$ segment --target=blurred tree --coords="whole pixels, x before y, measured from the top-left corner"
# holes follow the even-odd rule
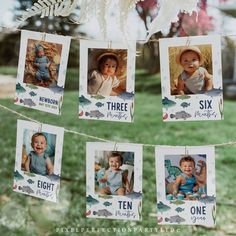
[[[79,24],[74,24],[67,19],[69,18],[63,17],[48,17],[42,18],[38,15],[29,18],[19,27],[22,29],[32,30],[34,31],[50,33],[55,34],[72,36],[75,35],[80,36],[84,36],[84,34],[79,33],[78,28]],[[8,32],[4,36],[0,42],[0,54],[1,56],[0,61],[0,65],[17,65],[19,52],[19,48],[20,32]],[[71,40],[71,48],[69,56],[68,67],[79,67],[79,44],[77,40]],[[17,21],[25,10],[30,7],[39,0],[16,0],[18,3],[14,10],[15,19],[13,20]],[[73,17],[72,13],[69,17]]]
[[[168,34],[164,35],[160,32],[154,34],[151,38],[150,43],[143,45],[142,50],[143,50],[142,55],[137,61],[137,65],[147,69],[148,73],[152,74],[160,72],[159,51],[159,45],[157,40],[162,37],[185,36],[189,35],[190,36],[208,34],[206,33],[215,28],[212,22],[213,17],[207,15],[207,0],[199,0],[199,6],[200,10],[198,14],[194,13],[191,15],[183,13],[179,13],[178,18],[179,16],[179,21],[175,23],[172,23]],[[148,29],[150,22],[154,19],[158,12],[160,5],[158,0],[147,0],[138,2],[136,6],[136,10],[143,21],[146,29]]]

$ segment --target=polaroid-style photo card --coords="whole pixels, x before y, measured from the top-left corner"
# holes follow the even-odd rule
[[[197,225],[204,225],[210,227],[214,227],[216,218],[216,203],[215,180],[215,152],[214,147],[199,147],[186,147],[156,146],[155,150],[156,166],[157,201],[158,223],[161,224],[174,224]]]
[[[181,121],[204,120],[219,120],[223,119],[223,94],[221,56],[221,45],[220,36],[214,36],[200,36],[190,37],[172,38],[160,39],[160,56],[161,72],[162,94],[163,118],[164,121]]]
[[[67,36],[62,36],[37,32],[22,30],[21,35],[20,51],[16,84],[15,104],[55,114],[60,114],[63,98],[65,80],[66,74],[70,43],[71,38]]]
[[[86,148],[87,155],[86,168],[86,206],[86,216],[90,218],[124,219],[125,220],[141,220],[142,200],[142,145],[138,144],[105,143],[95,142],[88,142]]]
[[[133,121],[134,113],[134,92],[135,70],[135,65],[136,43],[128,46],[122,43],[103,41],[105,42],[81,40],[80,43],[80,83],[79,106],[79,118],[88,119],[116,121],[131,122]]]
[[[33,122],[18,120],[17,125],[17,133],[16,156],[14,174],[13,190],[22,193],[54,202],[57,202],[59,192],[60,184],[61,163],[64,132],[64,128],[43,124],[38,124]]]

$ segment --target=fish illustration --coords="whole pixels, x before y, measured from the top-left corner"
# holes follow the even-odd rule
[[[163,116],[163,120],[166,120],[168,117],[168,113],[165,113]]]
[[[189,105],[190,107],[190,103],[184,102],[183,102],[179,105],[182,106],[184,108],[188,107]]]
[[[217,206],[213,205],[212,212],[212,217],[215,225],[216,222],[216,207]]]
[[[134,102],[132,102],[130,108],[130,115],[132,122],[134,118]]]
[[[176,102],[171,100],[166,97],[165,96],[163,100],[162,98],[162,105],[166,108],[168,108],[176,105]]]
[[[176,205],[186,204],[185,203],[185,202],[181,200],[176,200],[174,201],[169,202]]]
[[[26,92],[26,89],[23,87],[22,87],[20,83],[17,83],[16,86],[16,93],[19,93],[17,94],[22,93]]]
[[[28,99],[20,99],[20,103],[23,103],[25,105],[30,106],[28,107],[36,106],[36,105],[31,98],[26,98]]]
[[[15,172],[14,170],[14,179],[18,181],[19,180],[23,180],[24,178],[19,172],[17,169]]]
[[[199,201],[205,204],[210,203],[215,203],[216,201],[216,197],[214,195],[210,196],[207,195],[207,196],[200,198]]]
[[[112,214],[112,213],[105,209],[101,209],[101,210],[96,211],[98,212],[94,211],[93,210],[93,215],[101,216],[105,216],[105,217],[113,215]]]
[[[184,111],[180,111],[178,112],[174,113],[176,114],[170,114],[170,118],[171,118],[174,119],[172,118],[178,119],[182,119],[186,120],[186,119],[191,117],[191,114],[188,113]]]
[[[53,174],[45,176],[52,181],[56,181],[60,180],[60,175]]]
[[[48,89],[55,93],[57,93],[62,94],[64,91],[64,87],[62,86],[58,86],[57,84],[53,84],[49,86]]]
[[[185,210],[183,209],[185,208],[178,207],[174,210],[177,211],[179,213]]]
[[[176,95],[175,98],[183,100],[191,98],[191,96],[187,95]]]
[[[106,199],[112,199],[113,198],[112,195],[100,195],[97,197],[101,198]]]
[[[98,110],[93,110],[89,112],[85,112],[85,116],[94,117],[99,118],[104,117],[104,114],[102,113]]]
[[[20,186],[17,188],[23,192],[25,192],[29,194],[34,193],[34,191],[28,186],[21,186],[23,187]]]
[[[83,96],[79,97],[79,101],[80,105],[84,106],[83,107],[87,105],[90,105],[91,103],[91,101],[90,100],[86,98],[82,95]]]
[[[86,201],[89,206],[94,205],[99,203],[99,201],[91,196],[92,195],[90,195],[86,197]]]
[[[111,205],[112,205],[112,203],[108,201],[106,201],[102,204],[107,207]]]
[[[38,89],[38,87],[34,85],[30,84],[26,84],[26,87],[29,87],[31,89]]]
[[[160,211],[162,213],[171,209],[171,207],[168,207],[170,206],[164,204],[164,203],[160,201],[161,202],[157,203],[157,207],[158,211]]]
[[[98,100],[103,99],[105,99],[105,97],[101,95],[94,95],[90,97],[96,99]]]
[[[24,174],[31,177],[35,177],[36,175],[33,173],[28,172],[24,172]]]
[[[139,216],[141,219],[142,206],[142,201],[140,199],[138,206],[138,210]]]
[[[125,196],[131,199],[138,199],[142,197],[142,193],[140,192],[136,192],[134,191],[130,193]]]
[[[91,210],[90,210],[86,212],[85,215],[88,216],[91,214]]]
[[[134,95],[134,92],[124,92],[120,93],[117,97],[118,97],[124,100],[129,100],[133,99]]]
[[[104,106],[104,103],[98,102],[95,104],[97,107],[101,107]]]
[[[218,90],[217,88],[212,88],[212,89],[205,92],[205,95],[213,97],[218,96],[222,94],[223,91],[219,86]]]
[[[33,184],[35,182],[31,179],[29,179],[26,181],[30,184]]]
[[[170,218],[165,218],[165,222],[176,223],[180,224],[181,223],[185,221],[186,220],[178,215],[174,215],[176,216],[170,216]]]
[[[32,91],[28,94],[31,96],[33,96],[31,97],[38,95],[33,91]]]

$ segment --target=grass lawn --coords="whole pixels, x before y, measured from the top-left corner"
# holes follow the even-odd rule
[[[136,222],[119,220],[89,219],[85,217],[86,204],[85,199],[86,193],[85,178],[85,163],[86,156],[85,149],[86,141],[97,141],[86,137],[65,133],[64,140],[62,166],[62,176],[73,180],[61,181],[60,200],[58,204],[48,202],[12,191],[13,173],[15,158],[16,134],[16,122],[19,117],[0,108],[0,128],[1,132],[0,145],[0,155],[1,159],[0,172],[0,235],[8,236],[13,235],[88,235],[177,235],[185,236],[190,235],[224,235],[236,233],[236,189],[233,182],[236,178],[236,160],[235,156],[236,150],[235,146],[216,147],[217,217],[217,225],[215,229],[207,229],[202,227],[182,226],[170,226],[162,227],[157,225],[156,218],[152,216],[156,211],[156,192],[154,147],[144,147],[143,166],[143,202],[142,221]],[[145,93],[137,93],[135,100],[135,122],[132,124],[103,121],[77,120],[78,92],[65,92],[64,100],[61,117],[14,105],[10,99],[0,100],[0,104],[4,105],[41,122],[62,127],[113,141],[120,142],[151,144],[193,146],[222,143],[236,140],[235,123],[236,112],[234,101],[225,101],[225,119],[220,121],[182,122],[162,123],[161,102],[161,96]],[[105,232],[101,233],[91,232],[92,227],[97,228],[106,227],[123,229],[128,231],[128,227],[133,228],[141,228],[143,233],[132,232],[114,233]],[[86,227],[91,231],[86,233],[68,233],[60,231],[60,227],[68,227],[79,231]],[[154,231],[145,233],[145,227],[150,227]],[[161,232],[161,230],[165,231],[175,230],[173,234]],[[155,234],[155,230],[160,231]]]

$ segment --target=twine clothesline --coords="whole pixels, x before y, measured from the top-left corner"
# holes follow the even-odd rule
[[[64,132],[73,134],[89,138],[105,142],[116,143],[118,142],[114,141],[106,139],[95,136],[80,132],[72,130],[66,129],[64,129]],[[23,118],[31,121],[36,123],[40,125],[42,125],[42,122],[39,121],[31,118],[7,107],[1,104],[0,103],[0,108],[1,108],[19,116]],[[228,142],[215,144],[201,145],[202,146],[209,146],[220,147],[225,146],[236,145],[236,141],[230,141]],[[148,147],[155,147],[159,144],[142,144],[143,146]],[[186,145],[185,147],[187,147]]]

